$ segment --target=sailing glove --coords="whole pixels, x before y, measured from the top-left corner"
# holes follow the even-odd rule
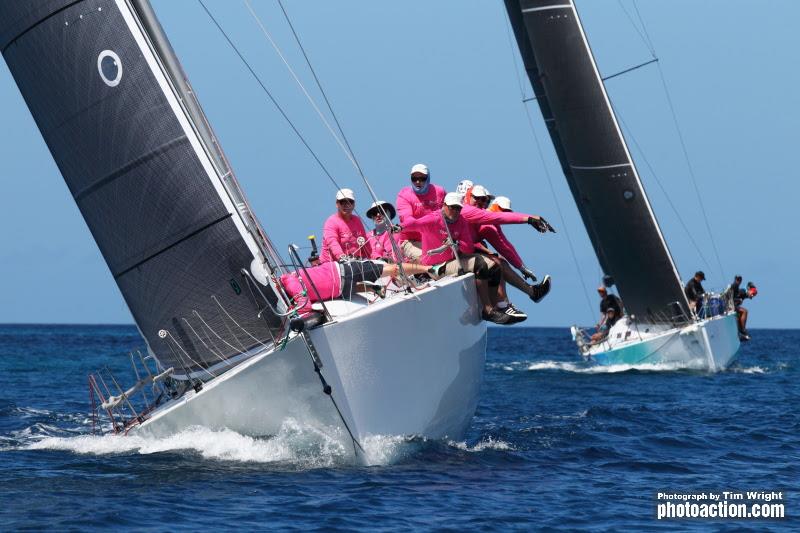
[[[541,233],[551,232],[556,233],[555,229],[542,217],[535,218],[530,216],[526,222],[533,227]]]

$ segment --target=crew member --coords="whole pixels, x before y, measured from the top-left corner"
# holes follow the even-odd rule
[[[493,306],[501,276],[500,268],[493,262],[475,252],[473,232],[468,222],[461,216],[462,209],[460,193],[446,193],[440,211],[430,213],[420,218],[409,218],[403,228],[418,232],[420,236],[421,249],[420,262],[434,267],[432,270],[435,276],[448,275],[456,275],[464,271],[474,273],[476,286],[482,309],[482,319],[499,324],[509,324],[510,317]],[[454,248],[458,250],[457,257]]]
[[[701,271],[697,271],[692,279],[688,281],[685,287],[685,293],[690,305],[690,309],[696,313],[699,313],[702,307],[703,296],[706,292],[702,286],[701,282],[705,280],[705,274]]]
[[[726,292],[728,292],[733,301],[734,308],[737,313],[737,326],[740,340],[747,341],[751,338],[746,328],[749,311],[742,305],[744,299],[753,298],[757,295],[757,289],[752,282],[748,282],[746,290],[741,288],[742,276],[736,275],[733,282]]]
[[[336,192],[336,202],[337,212],[332,215],[325,221],[323,229],[323,245],[320,259],[322,263],[330,261],[346,261],[352,258],[370,259],[371,255],[371,249],[367,239],[367,233],[360,218],[353,212],[355,207],[355,197],[352,189],[344,188]]]
[[[411,185],[403,188],[398,194],[396,204],[402,231],[399,235],[399,240],[403,254],[407,258],[412,261],[419,261],[421,254],[421,234],[417,231],[406,228],[409,221],[418,219],[432,212],[438,212],[442,205],[446,191],[441,187],[430,182],[430,172],[427,166],[420,163],[413,166],[410,173]]]
[[[397,260],[391,240],[391,235],[398,227],[392,224],[396,213],[394,207],[391,203],[384,201],[379,201],[373,203],[366,212],[366,216],[374,222],[374,229],[368,233],[368,239],[372,252],[372,259],[381,259],[393,262],[397,262]]]

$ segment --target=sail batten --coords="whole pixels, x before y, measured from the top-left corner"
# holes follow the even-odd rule
[[[220,365],[250,349],[255,341],[268,345],[282,330],[282,319],[268,311],[258,315],[267,302],[257,301],[253,291],[243,290],[248,282],[241,274],[254,260],[278,262],[262,251],[272,247],[257,240],[241,192],[232,189],[234,178],[196,102],[176,85],[183,73],[159,26],[139,20],[140,11],[152,14],[146,0],[42,0],[20,2],[0,1],[0,42],[6,62],[151,352],[165,368],[175,366],[177,378],[208,375],[204,369]],[[274,306],[279,299],[268,286],[261,289]]]
[[[593,57],[573,2],[538,0],[505,0],[506,8],[529,79],[568,184],[603,271],[613,277],[629,314],[657,322],[670,321],[675,315],[675,303],[688,317],[688,305],[677,270],[643,187]]]

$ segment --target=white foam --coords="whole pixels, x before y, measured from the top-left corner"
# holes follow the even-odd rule
[[[152,454],[156,453],[188,451],[198,453],[205,459],[241,462],[269,463],[284,462],[294,463],[307,467],[328,466],[348,460],[353,456],[351,445],[342,439],[338,430],[327,431],[302,425],[293,420],[287,420],[282,426],[278,434],[270,438],[254,438],[228,430],[215,431],[197,427],[163,438],[109,435],[97,436],[86,435],[71,437],[46,437],[26,445],[25,449],[40,450],[63,450],[81,454],[103,455],[127,453]]]
[[[526,370],[530,371],[549,370],[557,370],[576,373],[587,374],[610,374],[630,371],[634,370],[641,371],[673,371],[686,368],[685,364],[669,363],[662,363],[654,364],[650,363],[634,364],[625,364],[603,365],[557,361],[542,361],[528,364]]]
[[[748,367],[744,368],[738,367],[733,367],[729,370],[736,373],[751,374],[763,374],[767,372],[767,370],[759,366],[752,367]]]
[[[448,444],[460,450],[470,452],[481,452],[485,450],[496,450],[505,451],[514,450],[514,448],[507,442],[500,440],[496,440],[492,437],[488,437],[471,446],[469,446],[466,442],[460,441],[462,442],[449,441]]]

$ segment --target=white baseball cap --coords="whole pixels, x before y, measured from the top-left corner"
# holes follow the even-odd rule
[[[472,189],[471,196],[474,197],[489,197],[491,196],[488,190],[484,187],[480,185],[475,185]]]
[[[494,204],[498,205],[501,209],[506,210],[511,210],[511,202],[509,198],[504,196],[499,196],[494,199]]]
[[[464,179],[459,182],[456,189],[456,192],[460,193],[462,196],[465,195],[468,190],[474,185],[472,181],[468,179]]]
[[[336,192],[336,202],[345,199],[349,199],[355,202],[355,197],[353,191],[348,188],[343,188]]]
[[[427,176],[429,175],[429,171],[428,167],[424,164],[419,163],[412,166],[410,173],[412,175],[416,173],[421,173]]]
[[[444,200],[444,204],[448,206],[461,206],[462,195],[456,192],[450,192],[445,195]]]

